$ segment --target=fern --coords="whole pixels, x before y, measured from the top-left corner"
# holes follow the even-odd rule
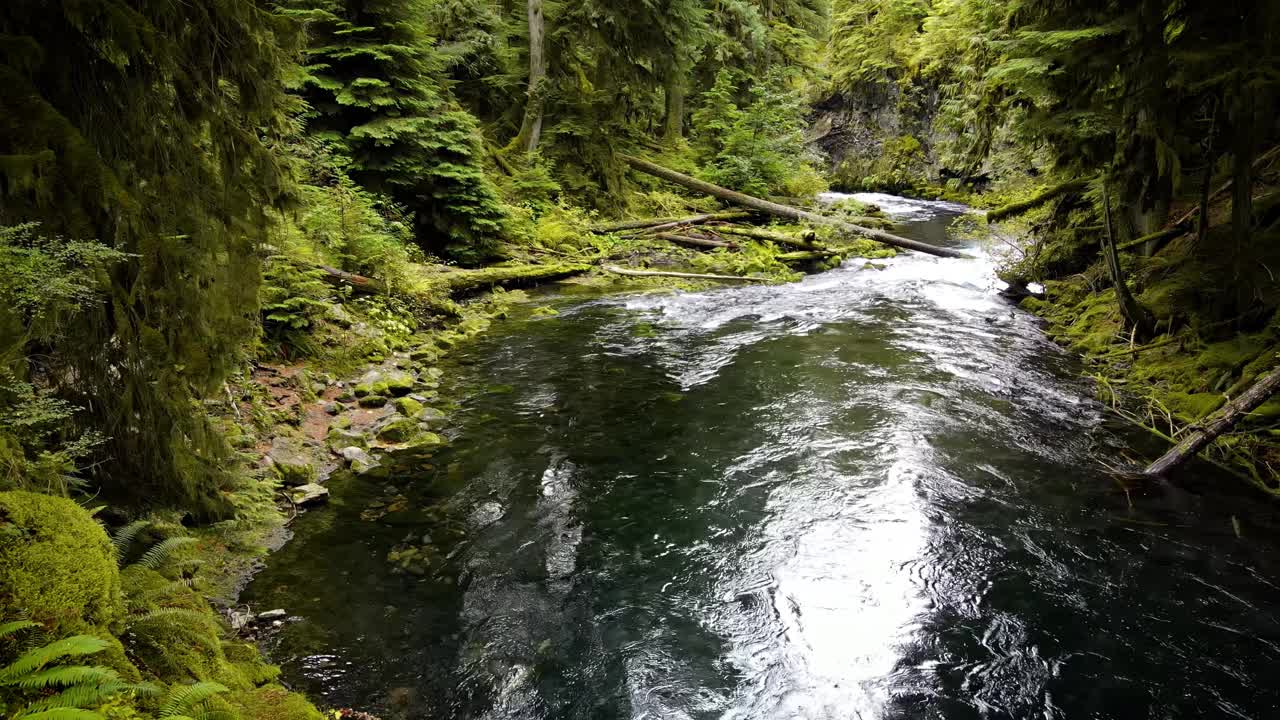
[[[36,627],[36,623],[29,621],[16,621],[8,623],[0,624],[0,639],[1,639],[21,630]]]
[[[149,569],[157,570],[171,560],[173,555],[178,549],[194,544],[197,539],[189,537],[173,537],[165,540],[154,546],[143,554],[136,564]]]
[[[0,688],[8,688],[12,691],[42,693],[43,697],[20,708],[11,718],[15,720],[102,720],[102,714],[84,708],[99,706],[118,693],[129,690],[150,691],[150,686],[125,684],[114,670],[105,667],[73,665],[45,667],[59,660],[93,654],[107,648],[109,644],[98,638],[81,635],[63,639],[28,652],[0,670]],[[0,638],[36,625],[25,620],[0,624]]]
[[[197,682],[191,685],[181,686],[173,689],[161,707],[159,717],[177,720],[184,718],[190,719],[189,712],[197,706],[221,693],[228,692],[228,688],[217,682]]]
[[[119,529],[113,533],[111,539],[118,564],[123,566],[129,550],[139,533],[151,524],[145,520],[138,520]]]
[[[92,636],[78,635],[60,640],[24,654],[5,668],[0,669],[0,686],[17,685],[22,678],[52,662],[64,658],[94,654],[108,647],[108,642]]]

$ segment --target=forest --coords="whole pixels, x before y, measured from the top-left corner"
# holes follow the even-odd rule
[[[1280,314],[1279,3],[1175,0],[250,0],[7,0],[0,12],[0,717],[52,719],[361,717],[288,689],[237,620],[235,597],[282,527],[344,474],[396,475],[424,463],[448,443],[439,414],[451,401],[437,364],[508,317],[556,312],[528,306],[541,287],[563,281],[593,293],[767,285],[907,254],[971,255],[905,237],[873,202],[823,202],[824,193],[882,193],[979,207],[963,229],[996,263],[1010,302],[1042,318],[1046,334],[1078,356],[1101,405],[1155,442],[1158,452],[1114,473],[1127,495],[1214,464],[1263,512],[1280,492]],[[1175,444],[1182,454],[1153,474],[1145,464]]]

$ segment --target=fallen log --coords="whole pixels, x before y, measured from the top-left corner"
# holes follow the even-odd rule
[[[1280,366],[1264,376],[1238,397],[1229,402],[1207,419],[1198,424],[1198,429],[1145,469],[1142,474],[1149,477],[1162,477],[1195,455],[1212,441],[1235,425],[1241,418],[1265,402],[1280,389]]]
[[[670,277],[692,279],[701,279],[725,281],[758,282],[769,282],[764,278],[692,273],[657,271],[649,271],[631,270],[607,264],[603,269],[616,274],[632,277]]]
[[[716,232],[735,235],[772,242],[805,250],[818,249],[822,247],[812,238],[797,237],[793,235],[755,228],[727,225],[716,225],[714,228]]]
[[[443,273],[434,278],[428,278],[428,282],[443,284],[447,291],[452,296],[500,287],[507,288],[527,287],[543,282],[558,280],[588,272],[592,266],[580,264],[563,263],[559,264],[502,266],[473,269],[454,270]]]
[[[734,244],[729,242],[702,237],[669,233],[656,233],[654,236],[682,246],[698,248],[710,248],[714,249],[723,248],[729,249],[736,248]]]
[[[350,287],[355,294],[386,294],[388,290],[386,284],[375,279],[348,272],[327,265],[318,265],[318,269],[324,273],[324,280],[341,287]]]
[[[836,250],[822,249],[820,250],[813,250],[782,253],[774,256],[776,260],[786,263],[808,262],[828,259],[839,254]]]
[[[1116,246],[1116,251],[1123,251],[1142,246],[1149,242],[1153,242],[1158,244],[1178,237],[1188,232],[1188,228],[1180,226],[1176,226],[1146,235],[1120,244]]]
[[[681,225],[697,224],[715,221],[724,221],[744,219],[750,217],[752,213],[741,211],[725,211],[727,212],[711,213],[682,217],[650,218],[593,225],[589,229],[591,233],[602,234],[664,226],[673,227]]]
[[[1088,180],[1072,180],[1047,189],[1025,201],[1014,203],[987,212],[987,221],[996,222],[1008,217],[1022,214],[1038,207],[1062,195],[1083,190],[1088,186]]]
[[[699,192],[713,196],[730,203],[786,218],[833,226],[845,232],[861,235],[889,245],[945,257],[967,258],[971,256],[956,250],[940,247],[898,236],[886,232],[852,224],[829,217],[772,202],[714,185],[641,159],[626,155],[619,155],[621,159],[637,170]]]

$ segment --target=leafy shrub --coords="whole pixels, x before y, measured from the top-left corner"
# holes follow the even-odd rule
[[[323,280],[324,272],[282,256],[275,256],[268,261],[260,294],[261,309],[265,336],[277,352],[287,357],[304,356],[315,353],[308,336],[314,325],[328,309],[331,290]]]

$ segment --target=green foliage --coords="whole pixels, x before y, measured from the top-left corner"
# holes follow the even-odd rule
[[[40,221],[51,237],[95,238],[128,257],[101,275],[102,300],[88,304],[42,347],[40,377],[59,397],[85,409],[76,420],[103,433],[112,462],[95,466],[94,477],[110,495],[127,499],[152,498],[189,503],[196,515],[209,516],[226,510],[222,492],[235,484],[236,463],[202,412],[193,412],[196,399],[218,387],[256,331],[257,260],[253,248],[265,238],[268,211],[288,204],[288,182],[270,141],[284,129],[284,77],[291,73],[296,27],[255,2],[215,0],[195,6],[105,0],[92,3],[15,0],[0,5],[0,36],[23,51],[0,56],[0,80],[8,90],[0,98],[0,183],[6,189],[4,222]]]
[[[797,190],[813,194],[825,188],[815,176],[804,139],[804,103],[797,93],[787,89],[781,79],[775,76],[750,88],[748,105],[741,110],[732,99],[736,92],[736,85],[730,72],[722,69],[715,84],[705,95],[703,105],[693,114],[696,129],[695,142],[704,163],[703,175],[707,180],[753,195],[787,194]]]
[[[291,16],[307,21],[311,40],[305,55],[302,91],[312,110],[308,124],[311,132],[332,139],[351,160],[351,175],[371,190],[388,193],[414,213],[417,243],[432,251],[445,252],[463,262],[477,263],[491,256],[498,237],[503,234],[505,213],[481,163],[481,145],[475,119],[458,105],[440,79],[446,62],[425,32],[422,21],[431,9],[425,0],[291,0],[285,4]]]
[[[926,0],[837,0],[833,17],[828,61],[832,64],[834,86],[840,91],[850,91],[865,83],[874,83],[902,78],[912,70],[912,50],[919,37],[919,29],[930,12],[930,3]]]
[[[7,716],[16,720],[24,718],[33,720],[101,720],[105,717],[94,710],[115,695],[129,691],[146,691],[151,688],[124,682],[116,672],[106,667],[62,664],[66,660],[97,654],[108,648],[111,644],[93,636],[75,635],[27,651],[0,669],[0,711],[10,704],[17,709]],[[0,638],[35,624],[22,622],[11,622],[0,626]]]
[[[280,355],[287,357],[305,356],[314,353],[309,340],[311,330],[328,309],[332,291],[323,280],[323,271],[286,256],[275,256],[267,262],[260,299],[265,337]]]
[[[70,500],[22,491],[0,492],[0,616],[29,618],[54,636],[80,631],[100,632],[104,628],[118,627],[123,617],[120,580],[112,544],[103,529],[78,505]]]

